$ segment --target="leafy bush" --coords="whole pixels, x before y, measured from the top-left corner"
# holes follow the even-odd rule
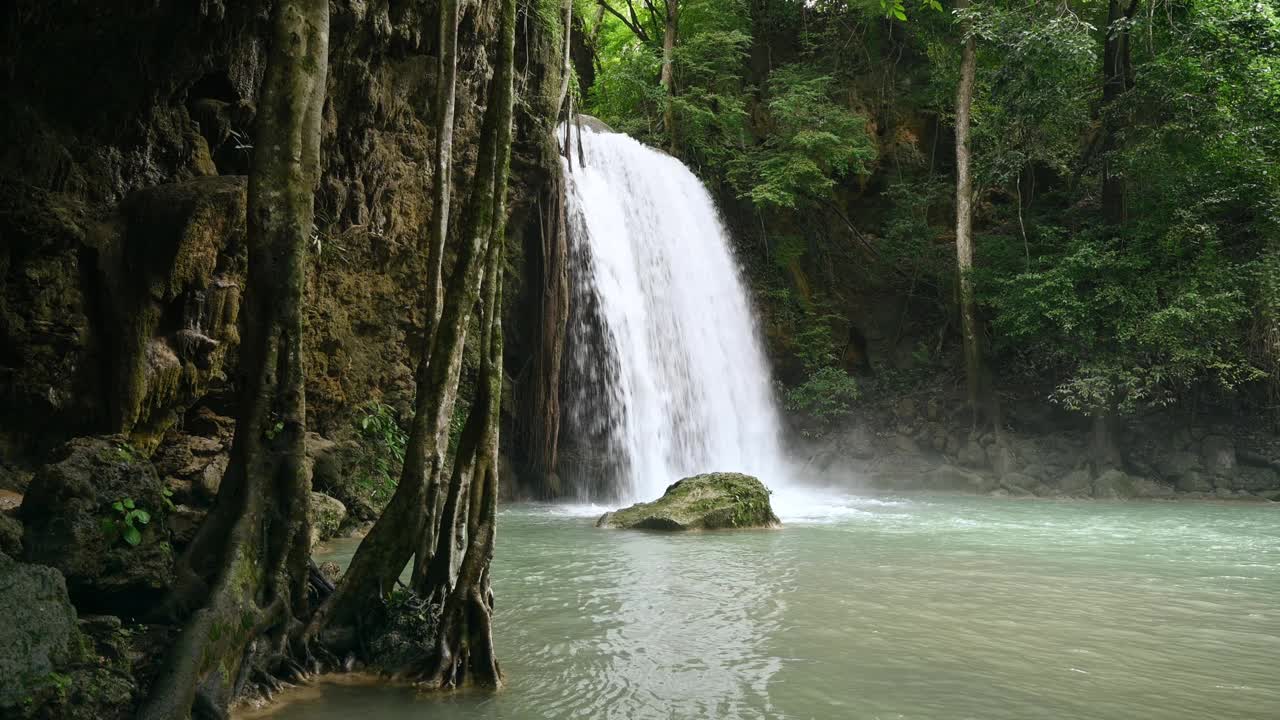
[[[809,436],[820,436],[835,423],[849,414],[853,403],[858,397],[857,381],[839,367],[826,366],[813,371],[803,384],[785,391],[785,403],[788,411],[804,414],[813,424],[803,432]]]
[[[362,413],[356,418],[355,425],[358,441],[362,449],[357,466],[355,476],[360,487],[369,494],[374,503],[380,505],[386,502],[394,491],[403,462],[408,435],[397,421],[393,408],[378,401],[370,401],[362,407]]]
[[[110,507],[113,516],[104,518],[100,521],[102,529],[110,544],[122,538],[130,546],[138,546],[142,540],[141,528],[151,521],[151,515],[147,510],[135,506],[134,500],[130,498],[123,498],[112,503]]]
[[[773,127],[762,144],[751,148],[730,167],[730,178],[742,196],[758,206],[794,208],[830,193],[838,180],[851,173],[865,173],[867,162],[876,157],[876,149],[866,131],[866,119],[831,99],[834,80],[830,75],[819,74],[809,65],[795,64],[781,67],[770,73],[768,110]]]

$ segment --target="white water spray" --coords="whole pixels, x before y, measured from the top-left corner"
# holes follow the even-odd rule
[[[570,403],[570,422],[591,432],[612,458],[620,492],[631,499],[654,499],[678,478],[709,471],[737,471],[756,475],[773,488],[785,483],[787,471],[780,444],[781,426],[770,383],[771,377],[738,267],[731,254],[727,234],[707,189],[683,164],[624,135],[582,129],[585,168],[575,166],[569,174],[568,210],[574,259],[574,320],[571,329],[571,376],[581,383],[569,390],[592,395]]]

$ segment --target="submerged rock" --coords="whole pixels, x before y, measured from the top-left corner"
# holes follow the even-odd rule
[[[709,473],[683,479],[669,486],[663,496],[657,500],[606,513],[596,523],[597,527],[632,529],[675,530],[704,530],[734,528],[768,528],[780,526],[780,521],[772,510],[769,500],[770,492],[758,478],[738,473]]]

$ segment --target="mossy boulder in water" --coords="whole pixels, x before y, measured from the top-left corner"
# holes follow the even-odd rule
[[[647,503],[641,503],[602,515],[596,527],[631,529],[674,530],[704,530],[734,528],[766,528],[779,526],[780,522],[772,510],[769,500],[770,492],[758,478],[738,473],[709,473],[683,479],[671,485],[660,499]]]

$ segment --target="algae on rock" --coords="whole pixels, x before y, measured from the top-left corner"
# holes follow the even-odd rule
[[[605,513],[596,523],[597,527],[631,529],[676,530],[705,530],[735,528],[770,528],[779,526],[780,522],[770,506],[768,488],[757,478],[739,473],[708,473],[682,479],[668,487],[663,496],[654,502],[636,504],[616,511]]]

